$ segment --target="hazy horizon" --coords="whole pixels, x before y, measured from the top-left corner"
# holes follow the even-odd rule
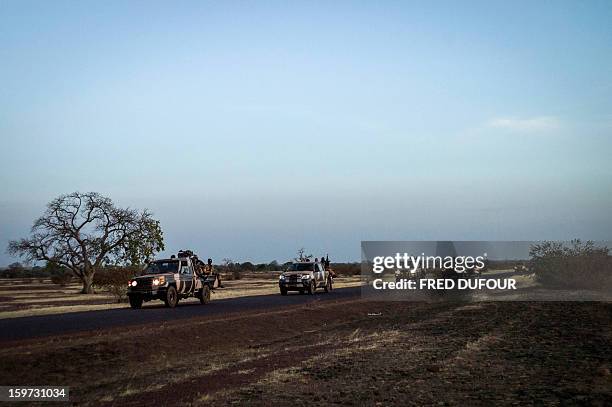
[[[612,5],[608,2],[499,2],[373,3],[251,2],[81,2],[7,1],[0,3],[0,187],[0,267],[19,260],[6,254],[7,241],[27,236],[33,220],[42,214],[46,203],[63,193],[96,191],[113,199],[117,205],[151,210],[161,222],[168,254],[187,247],[218,262],[225,257],[258,262],[287,261],[302,246],[317,257],[328,252],[332,261],[359,261],[361,240],[566,240],[571,239],[612,240],[612,23]]]

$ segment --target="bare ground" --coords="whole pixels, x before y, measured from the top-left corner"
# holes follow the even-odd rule
[[[381,303],[347,300],[334,301],[213,318],[195,318],[174,323],[154,324],[31,340],[5,345],[0,352],[3,368],[0,372],[0,383],[6,385],[70,385],[72,399],[82,404],[127,405],[148,405],[153,399],[157,404],[204,405],[250,404],[261,405],[356,405],[612,405],[612,305],[608,303],[478,303],[471,304]]]

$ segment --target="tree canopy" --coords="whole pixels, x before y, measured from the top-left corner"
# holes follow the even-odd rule
[[[49,261],[67,268],[83,281],[83,293],[92,293],[93,274],[99,267],[109,264],[140,264],[144,261],[153,257],[155,253],[164,249],[163,236],[159,221],[153,219],[152,213],[145,209],[141,211],[129,208],[120,208],[114,205],[111,199],[94,192],[84,193],[75,192],[70,194],[62,195],[50,202],[44,214],[33,222],[30,237],[10,242],[8,248],[9,254],[20,255],[28,261]]]

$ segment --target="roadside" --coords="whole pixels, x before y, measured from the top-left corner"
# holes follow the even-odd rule
[[[471,304],[375,303],[352,299],[319,302],[217,317],[199,317],[179,321],[120,328],[13,343],[0,351],[4,367],[0,373],[0,382],[9,385],[27,384],[70,385],[73,400],[87,404],[148,405],[152,399],[161,404],[205,405],[209,404],[310,405],[348,404],[385,405],[424,405],[558,404],[562,403],[604,405],[612,404],[612,356],[609,351],[612,346],[612,305],[608,303],[478,303]]]

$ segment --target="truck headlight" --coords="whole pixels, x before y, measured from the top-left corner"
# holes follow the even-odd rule
[[[285,275],[280,275],[279,280],[285,280]]]
[[[312,277],[308,274],[306,275],[302,275],[302,277],[300,278],[305,279],[309,279]]]
[[[132,286],[133,287],[137,285],[137,281],[136,280],[132,280],[128,282],[128,286]]]
[[[165,277],[161,277],[153,279],[153,285],[156,286],[163,285],[165,282]]]

